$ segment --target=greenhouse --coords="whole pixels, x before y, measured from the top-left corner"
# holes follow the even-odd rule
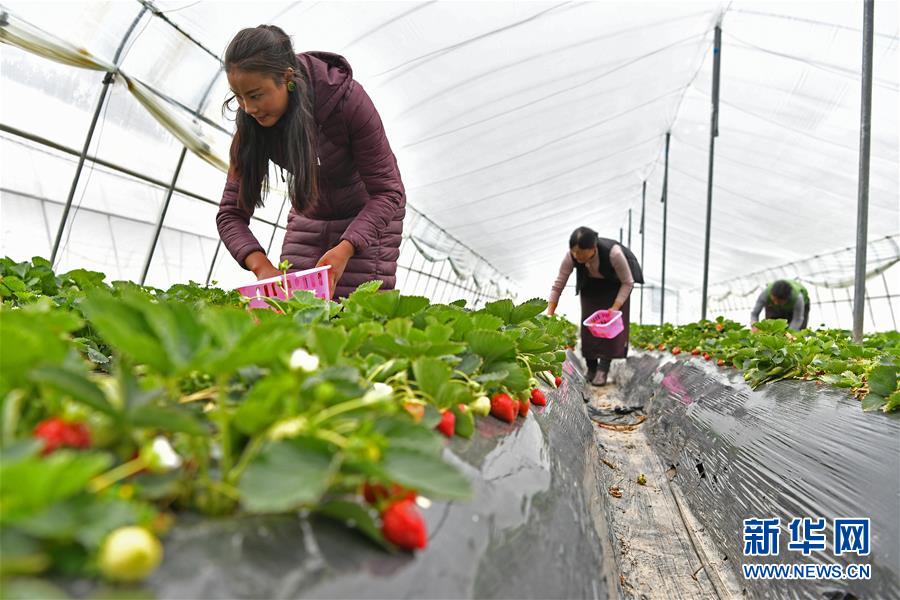
[[[890,0],[633,2],[456,1],[0,0],[0,598],[900,598],[900,172],[898,3]]]

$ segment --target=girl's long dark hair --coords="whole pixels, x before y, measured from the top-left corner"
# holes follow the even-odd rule
[[[289,69],[293,68],[296,90],[288,93],[289,101],[286,111],[275,126],[268,129],[260,125],[240,107],[236,111],[236,133],[233,139],[230,154],[231,169],[240,177],[239,203],[247,211],[262,206],[268,187],[269,158],[274,150],[288,170],[287,183],[291,204],[298,213],[314,206],[318,198],[318,161],[316,147],[316,126],[312,108],[313,104],[305,69],[299,62],[290,39],[281,28],[271,25],[261,25],[254,28],[242,29],[232,40],[225,51],[224,66],[226,73],[234,69],[271,76],[279,86],[285,85],[284,74]],[[223,112],[228,109],[235,96],[231,95],[223,105]]]

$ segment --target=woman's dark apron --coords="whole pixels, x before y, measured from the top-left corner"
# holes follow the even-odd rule
[[[581,326],[581,333],[582,353],[585,359],[606,359],[627,358],[630,328],[630,295],[621,308],[624,330],[617,336],[611,339],[599,338],[592,335],[584,325]],[[621,285],[619,281],[609,279],[586,277],[579,295],[581,303],[582,322],[597,310],[610,308],[616,299]]]

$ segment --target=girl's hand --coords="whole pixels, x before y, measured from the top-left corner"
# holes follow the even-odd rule
[[[547,314],[548,316],[552,316],[555,315],[555,312],[557,308],[558,304],[557,302],[552,302],[552,301],[548,303]]]
[[[257,280],[261,280],[279,276],[283,275],[283,272],[278,269],[270,264],[256,272]]]
[[[274,266],[264,253],[258,251],[250,254],[245,261],[245,265],[254,273],[258,280],[265,279],[282,275],[282,272]]]
[[[355,253],[355,249],[351,243],[344,239],[340,243],[325,253],[317,262],[316,267],[330,265],[331,269],[329,274],[330,288],[331,286],[330,295],[333,296],[335,288],[343,273],[349,260]]]

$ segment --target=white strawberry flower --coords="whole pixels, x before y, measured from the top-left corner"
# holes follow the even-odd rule
[[[149,446],[145,446],[141,451],[141,458],[152,472],[168,472],[181,466],[183,461],[173,448],[167,438],[163,436],[157,436]]]
[[[168,439],[162,436],[157,436],[153,442],[153,449],[155,453],[159,458],[160,464],[170,470],[180,467],[182,463],[182,459],[175,451]]]
[[[363,400],[369,403],[376,403],[390,398],[393,394],[393,389],[390,385],[379,382],[375,382],[371,390],[367,391],[363,397]]]
[[[292,354],[290,358],[289,365],[292,370],[298,370],[309,373],[316,371],[319,367],[320,361],[317,355],[311,354],[302,348],[297,348]]]

